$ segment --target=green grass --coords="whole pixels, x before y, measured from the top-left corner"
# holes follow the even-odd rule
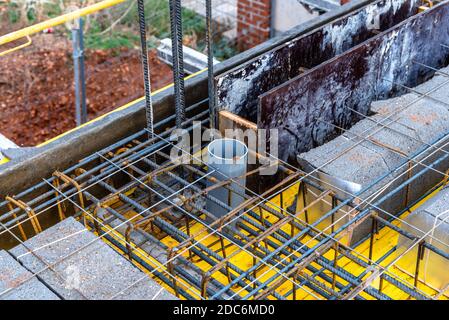
[[[129,32],[113,32],[111,36],[110,34],[105,35],[101,35],[89,34],[85,36],[85,48],[108,50],[106,49],[114,49],[124,47],[130,48],[134,47],[139,39],[137,36]]]
[[[130,48],[139,46],[138,20],[137,9],[135,4],[130,12],[110,31],[103,34],[100,33],[108,28],[114,19],[118,19],[132,2],[129,1],[121,5],[109,9],[110,16],[104,11],[97,14],[95,20],[91,17],[89,30],[85,31],[85,44],[86,48],[97,49],[116,49],[122,47],[126,47]],[[151,48],[157,47],[157,39],[170,38],[170,30],[169,9],[168,0],[145,0],[146,22],[148,30],[149,39],[148,44]],[[204,17],[189,9],[182,8],[183,30],[185,36],[197,39],[197,43],[190,44],[198,51],[205,52],[205,41],[206,22]],[[224,39],[220,35],[214,38],[214,54],[218,59],[223,60],[236,54],[237,50]],[[7,17],[11,25],[20,21],[20,7],[15,3],[8,3]],[[52,18],[62,14],[60,6],[56,3],[46,3],[44,6],[44,15],[49,18]],[[34,10],[30,9],[27,13],[27,19],[30,25],[36,22],[36,16]],[[71,36],[70,31],[66,30],[65,32],[70,39]]]
[[[116,26],[113,31],[100,35],[101,32],[109,27],[110,21],[106,21],[103,17],[98,17],[95,21],[91,21],[91,27],[85,35],[85,45],[87,48],[100,49],[112,49],[120,47],[133,47],[139,45],[138,23],[137,6],[134,6],[130,12],[121,21],[121,23]],[[169,9],[167,0],[145,0],[146,21],[150,36],[149,47],[157,47],[154,37],[161,39],[163,38],[170,37],[170,30]],[[204,34],[205,30],[205,19],[188,9],[183,9],[184,35]],[[126,32],[120,31],[121,29],[132,30]],[[125,10],[127,6],[123,6],[119,9]],[[118,10],[116,16],[120,16]],[[127,5],[131,4],[127,1]]]
[[[169,16],[170,12],[167,0],[145,0],[145,13],[147,26],[151,35],[161,39],[162,38],[166,38],[170,36],[170,23]],[[185,35],[200,34],[205,34],[205,19],[191,10],[182,8],[183,30]],[[130,27],[137,27],[138,20],[137,15],[137,6],[134,6],[130,12],[122,21],[122,23]]]
[[[24,5],[19,2],[7,2],[7,14],[8,20],[10,24],[14,24],[20,22],[21,16],[21,6]],[[57,2],[51,3],[53,2],[49,2],[43,4],[44,19],[48,18],[52,18],[62,14],[61,8]],[[36,15],[36,7],[30,6],[26,12],[26,19],[24,19],[27,23],[29,25],[39,22]]]
[[[44,4],[45,8],[45,12],[46,14],[49,18],[53,18],[63,14],[63,13],[60,6],[54,3],[46,3]]]
[[[90,28],[86,34],[84,34],[84,43],[86,48],[95,49],[100,49],[104,50],[121,48],[122,47],[132,48],[138,43],[139,39],[138,35],[133,32],[129,31],[123,31],[118,27],[111,31],[104,34],[99,34],[105,29],[101,22],[97,20],[93,20],[91,24]]]
[[[9,3],[7,4],[8,8],[7,10],[8,18],[9,22],[12,24],[16,23],[19,21],[20,17],[20,12],[18,7],[17,4],[13,3]]]

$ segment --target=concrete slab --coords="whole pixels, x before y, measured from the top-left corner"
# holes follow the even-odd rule
[[[9,289],[15,288],[14,289],[4,294],[0,295],[0,300],[59,300],[59,297],[35,277],[25,282],[23,282],[33,274],[17,262],[7,251],[3,250],[0,253],[0,294]]]
[[[445,101],[449,98],[449,92],[447,89],[447,83],[449,80],[447,76],[449,73],[449,67],[439,69],[439,73],[436,73],[434,77],[418,86],[413,88],[414,92],[402,95],[398,97],[390,99],[376,101],[371,104],[371,111],[385,115],[403,108],[408,105],[413,103],[413,107],[417,105],[414,102],[419,99],[420,101],[417,104],[430,102],[436,104],[436,101],[425,98],[420,99],[424,93],[427,96]],[[443,86],[439,89],[434,91],[438,86]],[[446,90],[439,90],[442,88],[446,88]]]
[[[189,47],[183,45],[184,63],[184,71],[189,74],[195,73],[205,69],[208,65],[208,57],[204,54]],[[159,58],[168,65],[173,66],[172,45],[171,39],[165,38],[161,40],[159,45],[157,49],[157,53]],[[213,60],[214,66],[221,62],[214,58]]]
[[[59,277],[52,271],[47,269],[40,274],[43,281],[65,299],[110,299],[118,293],[124,291],[115,299],[159,300],[176,299],[174,296],[137,268],[92,233],[85,229],[83,225],[72,218],[68,218],[25,242],[32,249],[48,264],[55,264],[53,268],[64,278]],[[24,246],[20,245],[10,251],[20,261],[28,268],[34,272],[44,269],[45,265],[34,256],[29,254]],[[141,278],[144,279],[129,289],[127,288]]]

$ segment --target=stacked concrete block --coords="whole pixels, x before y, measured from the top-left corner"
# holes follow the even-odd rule
[[[31,271],[39,274],[42,281],[65,299],[112,299],[161,300],[176,299],[175,297],[133,265],[129,261],[106,244],[73,218],[68,218],[25,242],[27,248],[20,245],[10,251],[19,261]],[[34,250],[38,257],[28,253],[29,249]]]
[[[449,256],[449,188],[445,188],[408,216],[402,224],[401,228],[411,234],[419,238],[423,238],[427,242]],[[420,279],[435,288],[442,290],[449,285],[449,274],[447,271],[449,267],[449,260],[441,255],[426,249],[421,265]],[[400,234],[398,241],[397,252],[398,256],[402,256],[397,265],[412,274],[415,274],[418,249],[418,245],[416,245],[410,250],[411,245],[420,241],[412,240]]]
[[[58,296],[47,287],[36,277],[11,256],[8,252],[3,250],[4,251],[0,251],[0,300],[59,300]]]
[[[449,134],[449,107],[443,103],[449,100],[449,83],[448,78],[441,75],[437,75],[430,80],[413,89],[429,96],[424,98],[419,93],[412,93],[384,101],[373,102],[371,110],[375,114],[360,121],[344,134],[329,142],[308,152],[299,155],[298,158],[323,172],[339,179],[359,184],[364,188],[373,184],[377,179],[393,170],[390,174],[361,195],[360,200],[373,200],[381,198],[400,185],[410,177],[420,172],[434,161],[444,156],[449,149],[449,137],[443,139],[441,143],[431,146],[434,141]],[[404,187],[397,193],[381,203],[379,213],[384,216],[382,209],[395,216],[408,205],[422,196],[431,188],[444,178],[443,173],[449,169],[449,160],[444,160],[413,182],[408,188]],[[359,226],[354,233],[352,243],[356,242],[368,234],[370,227],[369,223]],[[417,152],[421,152],[420,156],[401,166],[401,164]],[[449,72],[449,68],[445,68],[441,72]],[[409,174],[407,171],[411,165],[413,168]]]

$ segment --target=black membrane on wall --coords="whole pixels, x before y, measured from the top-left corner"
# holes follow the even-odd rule
[[[217,106],[221,109],[225,109],[254,122],[257,118],[257,109],[258,97],[269,90],[301,74],[306,69],[310,69],[344,52],[370,38],[374,37],[377,32],[386,30],[417,13],[418,6],[422,4],[422,0],[382,0],[368,5],[303,36],[290,41],[251,61],[216,78],[217,98]]]
[[[294,161],[296,154],[307,151],[332,139],[338,134],[334,126],[326,123],[331,123],[339,127],[348,128],[361,118],[352,109],[367,115],[372,101],[387,98],[406,92],[403,86],[412,87],[424,82],[434,74],[434,70],[418,65],[415,61],[438,69],[447,65],[449,61],[449,50],[442,45],[449,45],[449,3],[445,2],[409,19],[372,39],[262,95],[259,100],[258,127],[262,129],[279,128],[279,157],[284,160]]]

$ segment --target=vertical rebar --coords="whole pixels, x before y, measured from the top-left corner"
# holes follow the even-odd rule
[[[174,86],[175,96],[176,120],[176,124],[177,128],[181,128],[182,122],[185,122],[185,105],[184,82],[184,74],[183,51],[183,42],[182,19],[182,15],[181,0],[170,0],[169,4],[170,8],[171,42],[172,40],[173,69]]]
[[[148,59],[147,43],[146,30],[145,13],[144,8],[144,0],[137,0],[138,10],[139,25],[141,48],[141,55],[143,70],[143,74],[145,94],[145,107],[146,113],[147,127],[149,135],[149,139],[154,138],[153,111],[151,95],[150,70]]]
[[[332,276],[332,289],[335,290],[336,286],[336,278],[337,274],[336,273],[338,265],[338,257],[339,247],[339,243],[337,240],[334,245],[334,253],[333,266],[334,270]]]
[[[370,237],[369,254],[368,259],[369,259],[368,263],[371,265],[373,262],[372,263],[374,245],[375,237],[377,226],[377,219],[373,216],[372,220],[371,233]]]
[[[335,212],[333,212],[331,218],[331,233],[334,233],[335,229]],[[332,210],[334,210],[337,206],[337,202],[336,198],[332,195],[331,197],[332,201],[331,199]]]
[[[214,74],[214,61],[213,46],[213,42],[212,23],[213,25],[212,16],[212,6],[211,4],[212,0],[206,0],[206,23],[207,27],[206,32],[206,37],[208,56],[208,95],[209,101],[210,123],[210,128],[213,129],[216,127],[215,95]]]
[[[303,208],[307,208],[307,198],[306,200],[307,193],[306,184],[302,182],[300,183],[301,193],[302,191]],[[308,209],[304,210],[305,218],[305,222],[308,223],[309,223],[308,210],[306,210]]]
[[[72,30],[72,42],[73,50],[74,72],[75,94],[75,111],[76,125],[79,126],[87,121],[86,94],[85,81],[84,62],[84,58],[83,27],[83,21],[80,17]]]
[[[383,288],[383,284],[384,278],[383,273],[380,277],[379,286],[379,290],[378,288],[379,293],[382,293]]]
[[[417,251],[417,255],[415,271],[414,280],[414,287],[417,288],[419,280],[420,262],[424,257],[425,248],[424,243],[425,245],[425,240],[424,240],[419,243]]]

